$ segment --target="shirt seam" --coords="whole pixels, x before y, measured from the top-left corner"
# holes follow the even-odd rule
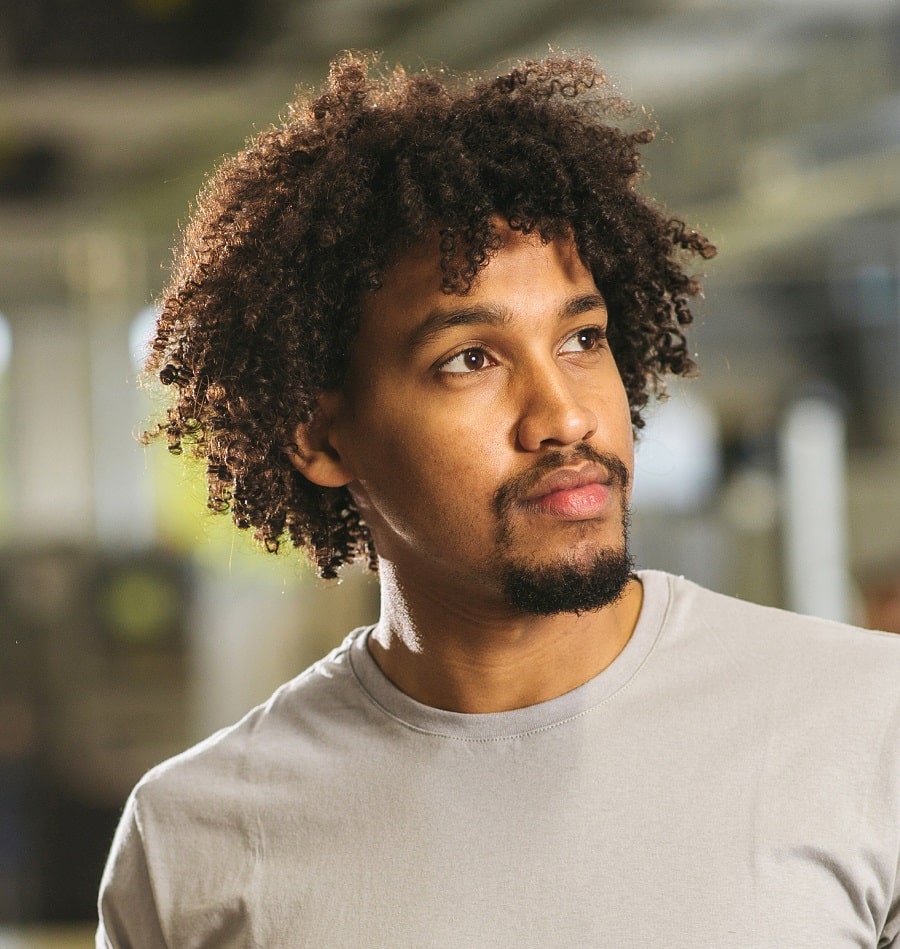
[[[389,718],[408,730],[433,737],[468,743],[484,744],[515,740],[540,734],[577,720],[599,709],[628,690],[641,673],[657,648],[672,609],[674,595],[671,576],[665,576],[667,594],[665,606],[652,642],[638,665],[625,682],[611,693],[587,708],[554,722],[505,735],[471,736],[450,734],[411,723],[390,710],[366,687],[357,670],[351,646],[347,651],[350,669],[357,686],[368,700]],[[375,626],[369,626],[360,631],[359,636],[365,637]],[[367,648],[363,642],[362,648]]]

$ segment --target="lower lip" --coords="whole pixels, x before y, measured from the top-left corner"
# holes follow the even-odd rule
[[[528,505],[540,513],[570,520],[582,520],[594,518],[601,514],[607,506],[610,494],[610,487],[597,483],[593,483],[576,488],[556,491],[536,499]]]

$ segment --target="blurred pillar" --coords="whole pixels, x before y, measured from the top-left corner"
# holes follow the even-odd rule
[[[150,480],[142,448],[134,436],[144,422],[150,405],[137,388],[137,377],[129,350],[129,336],[133,315],[146,303],[145,248],[141,238],[112,231],[92,231],[79,234],[66,248],[66,268],[69,286],[81,317],[88,371],[87,412],[91,422],[93,519],[93,532],[103,546],[143,546],[152,542],[154,533]]]
[[[10,478],[9,533],[17,540],[38,543],[50,540],[80,540],[91,533],[93,521],[93,502],[91,486],[91,444],[87,343],[82,328],[67,307],[36,308],[12,314],[14,343],[9,373],[11,421],[8,457]]]
[[[785,415],[779,435],[781,466],[786,585],[789,607],[796,612],[847,622],[850,618],[850,584],[847,547],[845,418],[836,400],[827,396],[806,396],[795,402]]]
[[[632,503],[631,548],[638,564],[689,576],[704,585],[720,590],[727,586],[726,539],[719,520],[712,514],[712,504],[720,484],[722,466],[718,420],[712,406],[698,393],[673,385],[671,399],[653,406],[647,415],[647,423],[636,443]]]

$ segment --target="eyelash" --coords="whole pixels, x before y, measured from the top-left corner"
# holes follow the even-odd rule
[[[601,348],[606,340],[606,333],[604,328],[599,326],[588,326],[571,333],[563,342],[563,346],[576,337],[589,335],[593,337],[593,345],[581,352],[594,352]],[[472,374],[468,372],[446,372],[446,367],[460,357],[470,353],[479,353],[485,357],[490,358],[485,347],[479,346],[471,346],[459,350],[437,365],[437,370],[449,375],[463,375]],[[479,366],[470,371],[476,372],[485,367]]]
[[[589,336],[593,337],[593,345],[588,349],[583,350],[584,352],[593,351],[600,348],[602,344],[606,342],[606,333],[603,327],[595,326],[589,326],[578,330],[565,339],[564,343],[578,336]]]
[[[470,353],[477,353],[482,355],[486,358],[489,358],[486,350],[482,347],[468,347],[455,353],[438,365],[438,370],[446,372],[446,367],[451,363],[463,356]],[[469,373],[463,372],[446,373],[452,375],[464,375]],[[472,369],[472,371],[477,371],[484,366],[479,366]]]

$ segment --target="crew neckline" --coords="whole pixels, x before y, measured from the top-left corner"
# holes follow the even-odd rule
[[[461,713],[435,708],[419,702],[398,689],[380,669],[369,651],[367,641],[373,627],[364,628],[353,638],[349,648],[350,667],[358,683],[372,702],[393,719],[411,729],[437,736],[467,741],[485,741],[509,739],[555,727],[576,718],[605,703],[626,686],[640,670],[654,648],[663,629],[671,600],[670,575],[658,571],[642,570],[636,573],[643,586],[643,601],[637,623],[631,637],[615,660],[595,677],[572,690],[550,700],[515,710],[489,713]]]

